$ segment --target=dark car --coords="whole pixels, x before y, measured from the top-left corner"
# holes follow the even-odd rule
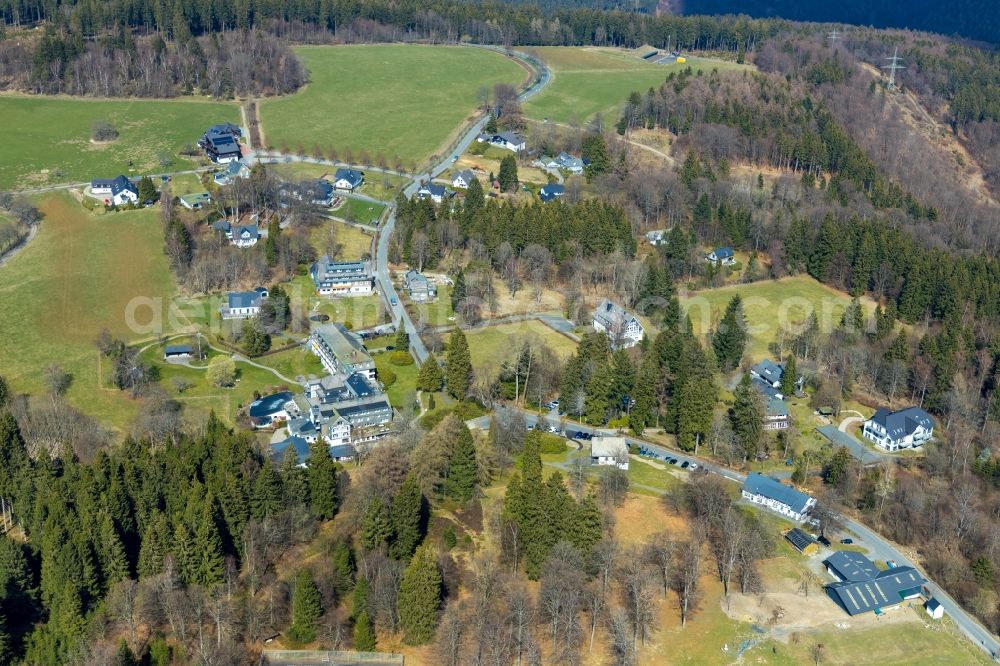
[[[840,543],[844,545],[850,545],[854,543],[852,538],[845,538],[840,540]]]
[[[679,461],[675,458],[670,458],[668,461],[668,463],[672,465],[676,465],[678,462]]]
[[[690,464],[689,462],[685,460],[680,465],[682,469],[684,469],[688,468]]]

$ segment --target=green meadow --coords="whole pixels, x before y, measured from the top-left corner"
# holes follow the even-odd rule
[[[323,46],[298,47],[295,51],[309,70],[310,83],[295,95],[261,101],[259,111],[266,140],[271,147],[295,150],[300,146],[309,153],[317,146],[325,152],[334,147],[342,160],[350,150],[356,160],[364,150],[374,161],[380,153],[392,164],[397,156],[408,165],[422,160],[444,147],[476,109],[478,90],[499,83],[520,84],[528,74],[514,61],[496,52],[469,47],[387,44],[381,45]]]
[[[194,145],[209,125],[226,121],[239,122],[239,110],[237,105],[191,98],[174,100],[96,100],[84,98],[0,95],[0,118],[4,126],[18,129],[5,135],[3,149],[0,153],[0,189],[30,189],[55,183],[82,182],[99,177],[181,171],[195,167],[197,162],[178,153],[187,145]],[[91,136],[93,122],[102,120],[110,122],[119,132],[118,139],[107,143],[92,143]]]

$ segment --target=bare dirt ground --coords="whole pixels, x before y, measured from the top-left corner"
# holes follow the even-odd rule
[[[789,577],[797,565],[786,561],[789,566],[783,566],[777,561],[784,558],[776,558],[770,562],[779,564],[773,567],[768,563],[763,563],[761,569],[765,574],[764,586],[766,591],[760,595],[744,595],[737,592],[730,594],[729,603],[723,597],[720,602],[723,611],[733,620],[750,622],[762,627],[772,626],[772,636],[785,642],[795,632],[823,627],[843,629],[869,628],[889,622],[918,622],[918,616],[907,610],[905,604],[887,610],[880,616],[868,613],[853,617],[848,616],[822,591],[821,584],[829,581],[826,576],[817,574],[807,596],[800,591],[800,579]]]

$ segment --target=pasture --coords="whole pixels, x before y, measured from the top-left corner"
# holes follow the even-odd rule
[[[527,321],[491,326],[466,332],[474,368],[478,370],[496,365],[505,360],[513,353],[518,338],[534,338],[542,340],[560,359],[565,359],[576,351],[576,343],[537,320]]]
[[[691,319],[695,334],[704,338],[709,330],[717,326],[730,300],[738,293],[742,298],[750,335],[747,353],[755,362],[769,356],[768,345],[784,334],[791,336],[797,334],[812,312],[816,313],[821,332],[827,333],[839,325],[841,316],[850,299],[849,295],[826,286],[807,276],[796,276],[775,280],[769,280],[681,294],[681,305]],[[873,303],[863,303],[866,308],[873,310]]]
[[[264,135],[269,146],[294,150],[299,146],[310,153],[317,145],[326,152],[333,148],[343,160],[349,150],[355,158],[365,151],[373,160],[381,153],[391,164],[398,157],[408,165],[420,162],[446,145],[462,124],[476,110],[478,90],[499,83],[519,84],[526,79],[526,71],[514,61],[494,52],[470,47],[390,45],[310,46],[297,48],[296,53],[310,71],[310,81],[304,89],[292,96],[261,101],[259,111]]]
[[[0,116],[7,127],[17,127],[17,132],[8,132],[4,138],[4,149],[0,153],[0,189],[30,189],[54,183],[83,182],[99,177],[113,177],[120,174],[135,176],[151,173],[173,172],[193,168],[198,162],[197,158],[183,157],[178,153],[187,145],[194,145],[209,125],[226,121],[239,122],[239,110],[237,105],[191,98],[174,100],[97,100],[81,98],[0,96]],[[119,132],[118,139],[105,143],[92,143],[91,136],[93,122],[102,120],[110,122]]]
[[[139,306],[133,312],[135,323],[147,326],[153,317],[162,313],[177,289],[162,248],[163,241],[157,210],[142,210],[99,215],[87,212],[66,193],[45,198],[38,203],[45,216],[36,238],[0,270],[0,301],[5,306],[0,321],[0,368],[14,390],[39,394],[46,392],[41,372],[51,363],[57,363],[74,377],[66,397],[75,407],[111,426],[125,426],[134,416],[139,404],[99,379],[110,370],[101,360],[93,341],[103,328],[128,340],[156,335],[129,327],[130,304]]]
[[[381,216],[385,208],[384,204],[378,203],[352,198],[347,198],[342,206],[333,212],[335,216],[345,219],[346,221],[375,226],[377,226]]]
[[[688,67],[696,71],[710,72],[714,68],[731,69],[743,66],[727,62],[694,57],[689,57],[686,63],[657,65],[645,61],[628,51],[609,48],[583,47],[540,47],[532,50],[552,71],[553,79],[547,88],[525,104],[524,111],[528,117],[566,123],[582,123],[590,120],[598,113],[602,114],[606,122],[615,123],[618,110],[623,106],[629,94],[635,91],[645,94],[648,89],[660,85],[672,71],[678,72]]]
[[[325,220],[319,225],[310,230],[310,238],[313,245],[319,254],[327,254],[335,248],[340,248],[335,258],[346,261],[361,259],[364,255],[371,256],[372,246],[372,236],[355,226],[334,220]],[[332,213],[339,216],[339,210]]]

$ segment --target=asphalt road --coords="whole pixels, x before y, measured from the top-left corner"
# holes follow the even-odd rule
[[[386,305],[397,328],[401,325],[409,335],[412,353],[418,363],[423,363],[430,354],[421,339],[415,326],[393,286],[388,266],[388,250],[395,223],[395,207],[390,203],[390,209],[378,239],[375,278]],[[483,117],[468,128],[451,151],[426,173],[417,176],[402,190],[407,199],[415,195],[421,182],[432,180],[451,166],[453,157],[461,155],[483,130],[488,119]],[[536,80],[518,96],[522,103],[534,96],[546,86],[552,78],[547,67],[523,53],[511,52],[517,57],[533,66],[538,74]],[[499,47],[480,46],[478,47],[503,52],[507,52]]]
[[[926,592],[937,599],[962,632],[973,643],[995,658],[1000,654],[1000,640],[968,613],[946,592],[928,577],[919,565],[906,556],[897,546],[864,524],[848,516],[840,515],[843,526],[855,544],[867,549],[869,559],[885,561],[892,560],[898,565],[909,565],[920,571],[928,581],[924,586]],[[745,475],[700,457],[625,435],[627,443],[644,447],[660,457],[676,458],[679,464],[685,461],[695,464],[709,472],[741,484],[746,480]],[[541,415],[535,412],[518,408],[504,407],[521,413],[528,424],[545,428],[553,424],[564,429],[595,434],[618,434],[615,430],[595,428],[569,421],[553,412]],[[485,416],[467,422],[472,427],[488,429],[490,416]]]

